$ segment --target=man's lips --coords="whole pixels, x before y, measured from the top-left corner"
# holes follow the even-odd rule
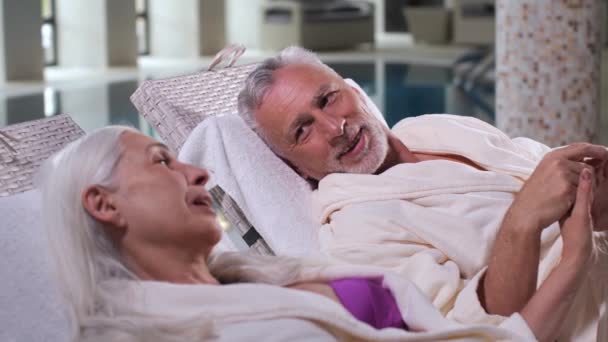
[[[345,156],[346,156],[350,153],[358,146],[362,139],[363,135],[363,128],[360,128],[358,132],[348,146],[343,151],[339,153],[338,158],[339,159],[340,159]]]

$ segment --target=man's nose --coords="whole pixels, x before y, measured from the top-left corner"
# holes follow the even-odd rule
[[[346,123],[346,119],[342,117],[334,115],[324,113],[319,115],[320,117],[318,120],[321,126],[322,131],[326,136],[327,139],[330,140],[343,135]]]

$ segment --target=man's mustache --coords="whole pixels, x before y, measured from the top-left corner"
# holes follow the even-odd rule
[[[345,127],[344,132],[341,136],[335,137],[332,141],[332,146],[334,150],[335,155],[335,159],[339,159],[343,155],[345,151],[352,147],[351,145],[361,129],[365,127],[362,125],[354,125],[350,124]]]

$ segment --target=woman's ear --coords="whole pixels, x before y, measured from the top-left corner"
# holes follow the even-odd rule
[[[108,190],[100,186],[94,185],[85,189],[82,194],[82,202],[85,209],[93,218],[103,224],[121,228],[125,226],[125,223],[123,218],[116,206],[112,194]]]

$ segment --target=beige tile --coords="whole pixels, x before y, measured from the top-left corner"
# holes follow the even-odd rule
[[[603,52],[602,61],[602,69],[601,92],[600,96],[601,102],[600,126],[596,141],[597,143],[608,146],[608,48],[605,48]]]

